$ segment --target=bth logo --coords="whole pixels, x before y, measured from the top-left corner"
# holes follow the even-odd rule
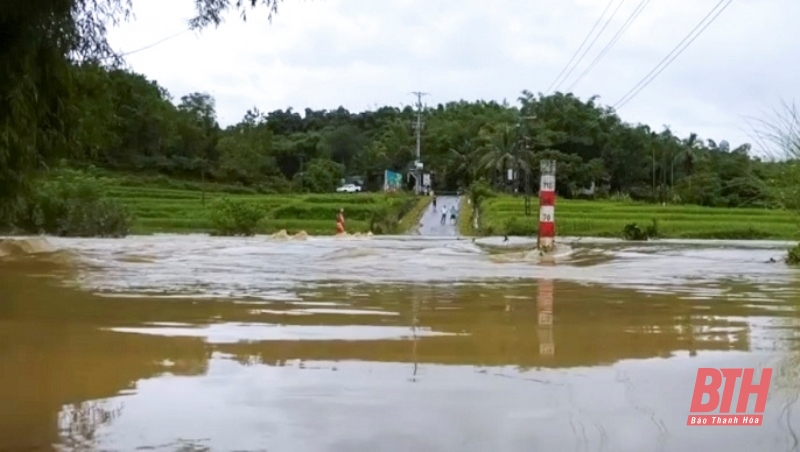
[[[755,368],[699,368],[697,374],[688,420],[686,425],[693,426],[709,426],[742,425],[755,426],[762,425],[764,411],[768,395],[772,372],[772,368],[764,368],[761,372],[761,376],[757,384],[754,382]],[[739,391],[734,414],[730,414],[736,382],[741,378]],[[756,395],[754,410],[748,413],[748,402],[752,394]],[[719,414],[693,414],[715,412]],[[705,396],[709,397],[704,401]]]

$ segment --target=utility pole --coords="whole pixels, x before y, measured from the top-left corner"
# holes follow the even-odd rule
[[[522,134],[523,120],[528,120],[535,121],[539,118],[535,115],[530,116],[520,116],[518,121],[517,128],[519,144],[526,154],[530,147],[530,137]],[[524,207],[526,216],[531,216],[530,183],[530,166],[525,170],[523,184],[524,182]]]
[[[422,97],[430,94],[429,93],[419,92],[412,92],[417,98],[417,119],[415,128],[416,130],[416,159],[414,164],[415,186],[415,192],[418,196],[422,191],[422,181],[423,167],[421,159],[421,143],[422,121]]]

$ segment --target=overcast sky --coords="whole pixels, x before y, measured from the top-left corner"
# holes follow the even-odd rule
[[[188,32],[127,56],[132,69],[160,82],[176,99],[192,91],[208,92],[215,97],[221,125],[236,123],[253,105],[266,112],[278,109],[334,109],[341,105],[352,111],[413,104],[412,90],[431,93],[424,99],[428,106],[455,100],[504,100],[515,103],[523,89],[546,93],[610,2],[606,0],[285,0],[270,25],[264,7],[251,12],[246,23],[233,13],[218,29],[209,28],[200,33]],[[682,137],[696,131],[702,138],[727,139],[734,146],[750,140],[746,118],[776,108],[782,99],[793,101],[800,93],[796,78],[800,64],[796,28],[800,12],[799,0],[734,0],[689,47],[632,100],[617,110],[624,121],[646,123],[659,130],[666,124]],[[616,9],[615,15],[568,78],[553,88],[586,97],[597,94],[603,104],[614,105],[649,72],[703,19],[719,0],[651,0],[592,70],[575,83],[639,5],[641,0],[614,0],[594,32],[595,36]],[[112,46],[127,53],[153,44],[185,29],[195,7],[192,0],[134,0],[134,18],[109,32]]]

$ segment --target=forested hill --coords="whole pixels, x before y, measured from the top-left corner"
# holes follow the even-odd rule
[[[216,119],[214,99],[205,93],[190,93],[175,99],[155,81],[129,71],[87,64],[73,67],[75,133],[71,146],[80,148],[70,154],[84,156],[74,164],[90,164],[110,170],[163,174],[171,177],[213,180],[256,187],[266,192],[304,191],[329,192],[342,177],[363,176],[369,189],[379,187],[384,169],[404,171],[414,159],[415,109],[387,107],[355,114],[343,108],[325,111],[285,109],[264,113],[253,106],[236,125],[221,129]],[[696,136],[678,137],[669,130],[652,130],[648,126],[626,124],[611,110],[595,103],[595,99],[582,100],[570,94],[537,95],[524,91],[515,106],[489,102],[453,102],[426,108],[423,113],[422,154],[426,170],[433,172],[434,188],[447,191],[468,186],[473,179],[484,177],[503,190],[524,190],[525,170],[532,168],[528,182],[534,188],[538,180],[538,160],[546,155],[558,159],[558,189],[561,196],[572,197],[593,186],[601,193],[623,194],[639,199],[725,206],[756,205],[765,202],[764,184],[771,166],[749,157],[749,144],[734,144]],[[506,170],[516,168],[519,181],[509,184]]]

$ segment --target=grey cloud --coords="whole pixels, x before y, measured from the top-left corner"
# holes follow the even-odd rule
[[[272,25],[259,18],[243,24],[233,15],[220,30],[205,30],[202,40],[182,38],[135,55],[134,68],[161,82],[177,97],[192,89],[215,93],[222,121],[237,122],[253,104],[266,111],[278,108],[335,108],[341,105],[356,111],[374,105],[410,103],[408,91],[419,88],[432,93],[429,104],[461,99],[516,100],[521,90],[544,91],[570,58],[604,7],[606,2],[534,0],[391,0],[330,0],[306,2],[291,1]],[[782,97],[792,100],[800,91],[793,77],[800,65],[794,54],[795,18],[800,16],[800,3],[795,0],[735,0],[714,24],[619,113],[628,122],[648,122],[655,130],[668,123],[682,135],[693,131],[715,139],[728,138],[731,144],[748,139],[742,131],[742,116],[764,110]],[[615,46],[574,89],[582,99],[598,93],[603,104],[612,105],[658,63],[717,1],[677,0],[651,3]],[[161,39],[184,26],[187,9],[157,0],[136,0],[140,22],[129,25],[111,41],[119,48],[130,49]],[[568,87],[609,40],[638,2],[626,2],[616,17],[561,89]],[[416,45],[415,38],[428,42],[421,48]]]

